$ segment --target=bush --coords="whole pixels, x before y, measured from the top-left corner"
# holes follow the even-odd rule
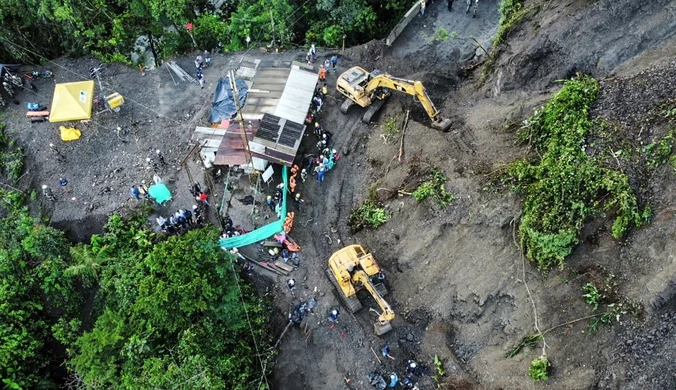
[[[548,380],[548,372],[550,364],[545,354],[534,360],[533,360],[529,368],[529,376],[536,381],[544,381]]]
[[[367,200],[351,212],[348,218],[348,224],[354,232],[358,231],[364,228],[368,228],[375,229],[381,226],[389,220],[391,216],[390,214],[386,212],[384,208],[377,207],[375,203],[371,200]]]
[[[617,211],[612,230],[613,236],[620,239],[631,226],[641,226],[649,217],[649,212],[639,212],[636,198],[625,174],[608,167],[585,153],[585,138],[593,127],[588,118],[588,112],[598,95],[599,88],[596,80],[586,77],[567,81],[562,89],[540,110],[526,120],[522,129],[518,133],[522,140],[527,141],[537,150],[538,157],[515,162],[508,168],[504,180],[512,186],[517,193],[525,195],[524,212],[520,227],[521,245],[529,260],[536,261],[540,270],[545,272],[555,265],[563,267],[565,257],[571,253],[586,219],[596,214],[600,209]]]
[[[455,199],[454,195],[446,191],[445,185],[447,179],[441,170],[434,168],[432,171],[432,178],[420,184],[412,194],[412,196],[419,202],[431,196],[443,209]]]

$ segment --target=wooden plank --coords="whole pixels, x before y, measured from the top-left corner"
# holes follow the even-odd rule
[[[276,260],[278,261],[275,261],[274,265],[277,266],[277,267],[289,272],[293,271],[293,266],[287,264],[280,260]]]

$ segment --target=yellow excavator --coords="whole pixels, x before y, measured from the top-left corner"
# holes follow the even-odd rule
[[[387,291],[383,283],[378,277],[381,271],[372,254],[366,252],[361,245],[350,245],[333,253],[328,262],[329,267],[326,271],[329,278],[336,288],[344,304],[353,313],[361,309],[362,305],[356,295],[357,291],[365,288],[376,301],[382,310],[374,326],[375,334],[379,336],[393,330],[390,322],[394,319],[395,315],[390,306],[383,298]]]
[[[451,125],[451,120],[443,119],[429,97],[424,87],[420,81],[416,81],[397,78],[377,70],[370,73],[361,67],[357,66],[346,71],[338,78],[337,85],[338,91],[347,97],[340,107],[342,113],[346,114],[352,105],[356,104],[367,109],[362,118],[363,122],[370,123],[371,119],[380,109],[391,94],[392,89],[414,96],[421,103],[432,121],[432,128],[442,131],[447,131]]]

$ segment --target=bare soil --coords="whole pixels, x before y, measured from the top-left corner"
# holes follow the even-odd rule
[[[649,174],[620,160],[645,204],[653,205],[653,223],[630,232],[625,241],[614,240],[610,233],[612,215],[601,215],[588,222],[581,241],[562,270],[554,270],[545,278],[521,257],[515,230],[521,213],[521,199],[513,193],[497,191],[490,183],[497,171],[529,151],[517,143],[512,129],[559,88],[557,81],[582,71],[601,79],[601,95],[591,115],[605,118],[621,130],[623,140],[638,148],[656,140],[674,126],[655,116],[655,109],[676,96],[674,1],[525,1],[538,11],[514,30],[495,59],[494,70],[484,86],[478,87],[480,68],[471,66],[486,58],[469,37],[488,49],[498,25],[498,1],[481,2],[477,19],[465,14],[461,3],[449,14],[443,1],[430,4],[424,17],[417,17],[391,49],[376,40],[340,53],[338,73],[353,65],[382,69],[396,76],[421,80],[443,115],[453,120],[452,130],[444,134],[431,129],[423,108],[409,96],[393,95],[374,125],[360,123],[362,110],[355,108],[346,116],[338,111],[342,98],[332,90],[319,120],[334,135],[335,147],[343,156],[322,184],[311,178],[299,187],[305,201],[291,234],[302,247],[300,267],[292,274],[298,286],[293,298],[286,287],[286,278],[271,277],[276,308],[273,318],[279,334],[286,325],[291,303],[316,297],[318,306],[300,327],[293,327],[283,338],[271,378],[272,389],[370,389],[366,376],[371,372],[404,374],[406,361],[413,358],[428,369],[417,384],[422,389],[434,389],[434,355],[443,362],[442,389],[613,389],[676,388],[671,366],[676,356],[674,312],[676,301],[674,247],[674,170],[668,164]],[[129,99],[121,114],[97,113],[89,123],[77,124],[84,138],[64,145],[54,124],[28,124],[23,109],[28,101],[50,102],[53,83],[84,79],[94,59],[62,60],[52,66],[56,79],[36,81],[40,96],[22,92],[20,105],[7,108],[8,129],[27,151],[27,174],[19,184],[24,188],[49,184],[56,190],[58,177],[69,178],[68,190],[51,203],[39,197],[33,205],[79,240],[99,231],[108,214],[138,205],[128,194],[131,185],[160,174],[175,195],[169,206],[152,206],[156,215],[194,204],[187,190],[189,175],[179,165],[191,147],[188,141],[195,126],[205,124],[216,80],[243,55],[214,55],[211,68],[204,71],[208,87],[173,83],[162,67],[142,77],[137,70],[112,65],[105,73],[105,83]],[[354,242],[368,247],[383,268],[390,293],[386,297],[397,315],[392,332],[377,338],[373,332],[376,304],[370,297],[359,295],[365,308],[351,316],[343,306],[339,322],[332,330],[325,313],[339,302],[324,271],[331,253]],[[637,319],[627,316],[592,335],[583,320],[546,333],[547,353],[553,366],[548,383],[534,383],[527,375],[529,363],[541,353],[540,348],[528,349],[511,359],[503,356],[524,336],[534,332],[534,303],[541,331],[594,313],[582,298],[584,283],[603,280],[611,273],[618,284],[608,293],[639,303],[644,310]],[[419,203],[395,190],[410,187],[433,167],[443,170],[456,200],[445,209],[428,200]],[[393,217],[382,228],[351,233],[346,223],[350,210],[374,192]],[[412,118],[403,136],[403,157],[399,162],[400,136],[384,141],[385,121],[393,117],[399,125],[408,109]],[[303,59],[304,52],[266,53],[253,51],[246,54],[269,61]],[[316,138],[309,132],[298,154],[315,153]],[[457,37],[435,42],[430,38],[441,26]],[[56,143],[66,157],[61,163],[49,151],[48,143]],[[168,164],[146,163],[160,148]],[[379,351],[387,342],[395,359],[384,359]],[[191,175],[201,182],[203,171],[191,162]],[[192,70],[191,57],[177,60],[187,70]],[[218,184],[212,190],[216,205],[220,203]],[[335,53],[320,51],[320,60]],[[523,281],[531,288],[532,304]],[[232,202],[237,207],[242,206],[237,195]],[[329,83],[335,82],[336,73],[329,74]],[[256,217],[265,215],[263,203]]]

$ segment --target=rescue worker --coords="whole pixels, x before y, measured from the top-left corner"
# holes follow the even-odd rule
[[[319,122],[316,122],[314,128],[315,135],[318,137],[321,137],[322,132],[323,134],[323,129]]]
[[[290,291],[292,296],[295,296],[294,289],[295,291],[295,280],[292,278],[287,281],[287,285]]]
[[[203,54],[204,56],[205,64],[204,62],[205,67],[209,67],[211,62],[211,53],[207,50],[205,50]]]
[[[314,44],[312,44],[310,49],[310,53],[312,58],[312,61],[315,61],[317,56],[316,53],[316,48]]]
[[[150,198],[149,190],[146,184],[145,185],[145,180],[142,180],[141,183],[142,183],[139,187],[139,191],[145,200],[149,200]]]
[[[417,375],[418,370],[418,366],[416,362],[413,360],[408,360],[407,363],[407,367],[406,369],[407,373]]]
[[[333,69],[335,69],[338,61],[338,59],[337,55],[333,55],[331,58],[331,64]]]
[[[184,212],[184,216],[186,220],[188,225],[192,227],[193,225],[194,227],[193,215],[191,211],[189,210],[185,210]]]
[[[393,371],[390,375],[390,380],[389,387],[392,388],[396,387],[398,383],[398,375],[394,372]]]
[[[305,183],[307,178],[307,171],[306,169],[302,169],[301,174],[300,174],[302,182]]]
[[[211,206],[210,205],[208,201],[208,197],[206,193],[204,192],[203,192],[199,194],[197,198],[201,203],[207,206]]]
[[[340,314],[339,309],[338,307],[334,307],[329,311],[328,320],[333,323],[337,323],[338,322],[339,314]]]
[[[317,173],[318,176],[317,181],[320,182],[320,183],[324,181],[325,171],[326,173],[326,168],[323,163],[318,166]]]
[[[319,76],[319,80],[322,81],[326,81],[326,70],[324,67],[324,65],[320,65]]]
[[[266,201],[267,204],[272,212],[276,211],[275,210],[275,201],[274,201],[272,196],[270,195],[268,195]]]
[[[447,7],[449,12],[451,12],[453,1],[454,0],[447,0]]]
[[[324,62],[324,68],[325,68],[327,73],[329,72],[329,68],[331,64],[330,59],[326,59]]]
[[[420,11],[422,16],[424,16],[426,4],[426,0],[420,0]],[[471,0],[467,0],[469,1]]]
[[[324,83],[322,87],[322,93],[325,95],[329,94],[328,93],[328,87],[326,83]]]
[[[140,191],[136,185],[133,185],[130,190],[130,194],[138,201],[141,201],[140,195]]]
[[[47,199],[51,201],[55,201],[55,198],[52,193],[51,188],[46,185],[43,185],[42,188],[43,194]]]
[[[301,197],[301,195],[299,192],[295,197],[295,202],[297,211],[300,213],[301,209],[301,206],[304,201]]]
[[[195,220],[196,224],[198,224],[202,225],[204,222],[202,212],[198,207],[197,205],[193,205],[193,213]]]

